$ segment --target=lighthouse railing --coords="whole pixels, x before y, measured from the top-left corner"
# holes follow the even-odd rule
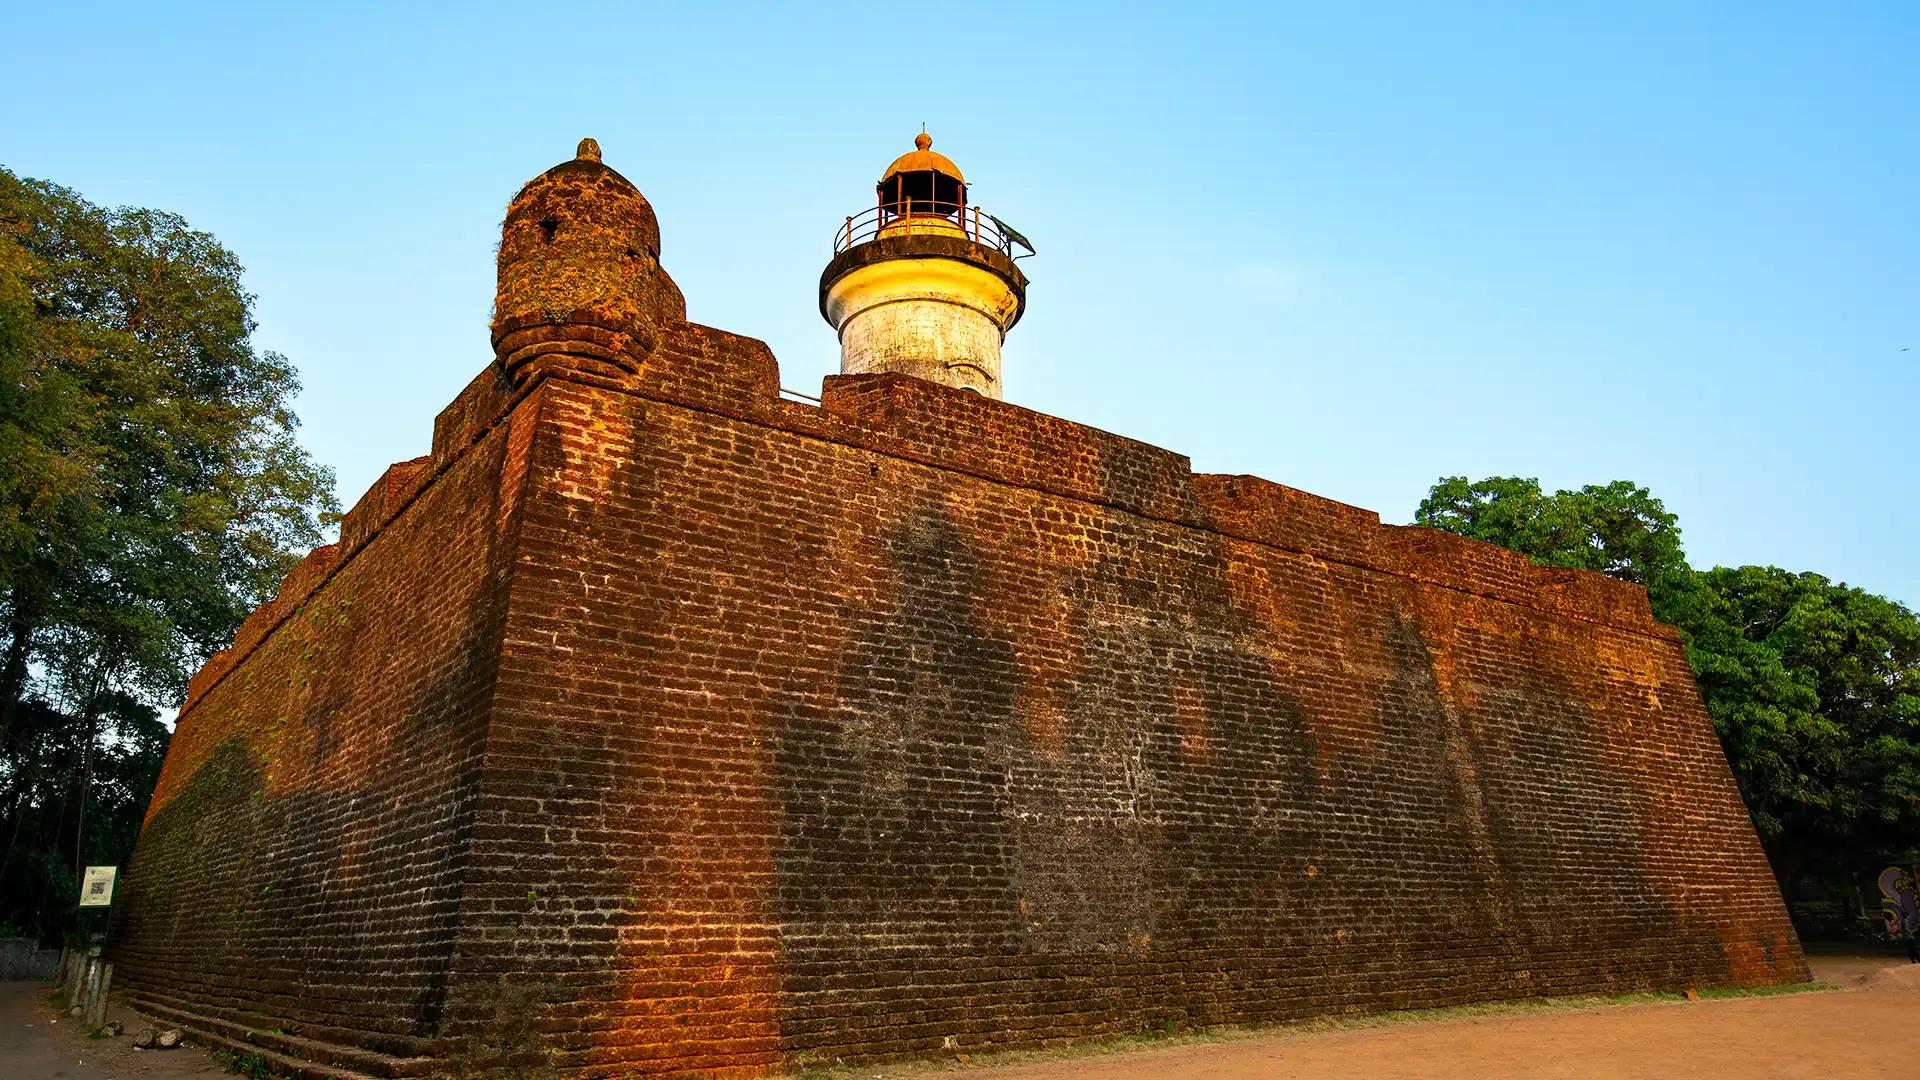
[[[918,235],[936,235],[965,238],[970,243],[1012,256],[1012,240],[1003,233],[994,217],[973,204],[906,199],[898,202],[880,204],[848,217],[835,234],[834,251],[836,255],[851,248],[883,238]]]

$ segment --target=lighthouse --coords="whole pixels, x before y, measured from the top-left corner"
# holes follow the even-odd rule
[[[915,149],[893,160],[877,182],[875,205],[847,218],[835,236],[833,256],[820,277],[820,310],[841,337],[841,374],[895,372],[1001,399],[1001,349],[1007,331],[1022,318],[1028,281],[1015,262],[1016,245],[1030,252],[1023,238],[970,201],[965,175],[951,159],[932,150],[932,139],[923,132],[915,140]]]

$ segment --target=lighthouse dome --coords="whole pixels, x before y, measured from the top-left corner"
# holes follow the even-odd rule
[[[944,155],[931,150],[932,138],[923,131],[915,140],[915,150],[901,155],[890,164],[881,177],[880,183],[884,185],[888,179],[900,174],[930,172],[940,173],[964,185],[965,179],[959,167],[950,159]]]

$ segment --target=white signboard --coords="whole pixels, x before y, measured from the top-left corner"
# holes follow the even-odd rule
[[[84,907],[105,907],[111,905],[117,870],[115,866],[89,866],[85,870],[79,906]]]

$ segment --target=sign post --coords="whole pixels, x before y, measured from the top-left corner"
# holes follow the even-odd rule
[[[97,1029],[104,1023],[108,989],[112,975],[112,966],[101,957],[106,935],[104,930],[75,962],[70,974],[73,984],[68,991],[68,1000],[89,1028]],[[87,866],[82,876],[78,908],[106,908],[106,926],[110,927],[112,899],[117,876],[117,866]]]
[[[117,866],[89,866],[85,868],[79,903],[81,908],[97,907],[110,907],[117,874]]]

